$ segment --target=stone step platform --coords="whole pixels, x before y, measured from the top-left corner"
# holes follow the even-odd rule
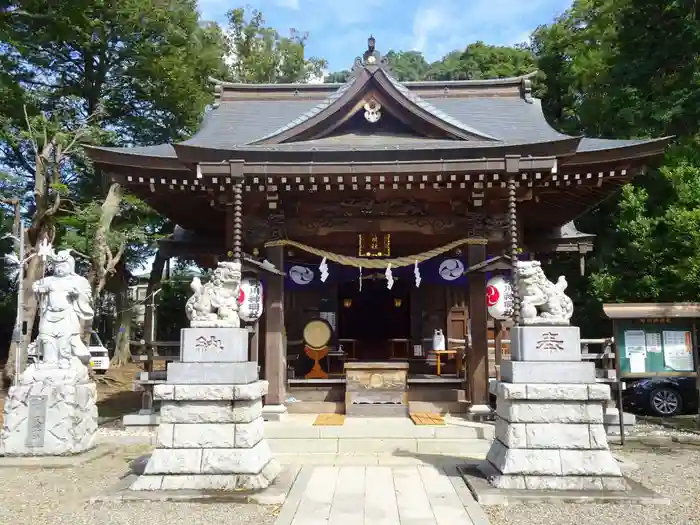
[[[416,425],[408,418],[346,418],[343,426],[314,426],[315,415],[291,414],[283,422],[265,422],[265,436],[274,454],[367,454],[401,452],[423,454],[447,454],[473,456],[485,455],[494,436],[494,426],[487,424],[473,423],[447,417],[445,425]]]

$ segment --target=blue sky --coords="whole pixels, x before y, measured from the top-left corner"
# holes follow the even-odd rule
[[[250,0],[235,4],[228,0],[198,0],[203,19],[224,23],[226,10],[246,4],[263,12],[268,25],[287,35],[290,28],[309,32],[308,55],[328,59],[330,71],[348,69],[356,56],[366,50],[366,40],[370,33],[376,37],[378,51],[385,53],[390,50],[421,50],[429,61],[437,60],[454,49],[463,48],[469,43],[479,40],[496,45],[510,45],[527,40],[529,34],[539,25],[549,23],[571,5],[571,0],[290,0]]]

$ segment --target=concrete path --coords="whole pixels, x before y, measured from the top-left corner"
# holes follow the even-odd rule
[[[440,467],[432,466],[307,466],[302,469],[274,525],[488,525],[488,520],[459,475],[455,466]]]

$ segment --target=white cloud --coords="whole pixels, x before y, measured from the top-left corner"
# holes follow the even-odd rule
[[[449,14],[447,10],[441,5],[419,8],[416,13],[413,22],[412,49],[426,53],[429,41],[435,32],[449,24],[448,18]]]
[[[429,60],[439,59],[450,51],[464,46],[477,40],[482,40],[489,44],[510,45],[528,40],[530,34],[538,24],[550,23],[555,17],[571,5],[571,0],[468,0],[424,0],[422,5],[414,12],[411,47],[424,53]]]
[[[299,0],[275,0],[276,5],[283,8],[294,10],[298,10],[300,9],[300,5]]]

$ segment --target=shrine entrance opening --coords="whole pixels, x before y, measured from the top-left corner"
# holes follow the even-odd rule
[[[385,361],[391,358],[407,357],[407,348],[403,348],[410,342],[410,288],[412,283],[403,279],[396,279],[391,290],[389,290],[385,279],[365,279],[360,290],[356,280],[339,285],[339,307],[338,338],[341,342],[345,341],[354,351],[354,358],[363,361]]]

